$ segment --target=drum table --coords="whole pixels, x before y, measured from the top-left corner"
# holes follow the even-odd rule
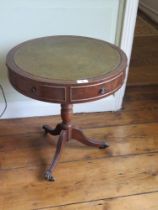
[[[37,100],[61,104],[61,114],[62,122],[58,124],[54,129],[47,125],[43,125],[44,132],[53,135],[59,135],[55,154],[50,166],[45,172],[44,176],[47,180],[52,181],[54,180],[52,173],[59,158],[64,144],[71,139],[75,139],[86,145],[97,147],[102,149],[108,146],[105,142],[100,142],[93,139],[87,138],[79,128],[73,126],[71,120],[73,104],[98,100],[114,93],[120,88],[123,83],[125,76],[125,71],[127,63],[127,58],[123,51],[117,47],[107,42],[91,38],[76,36],[50,36],[27,41],[17,46],[10,50],[7,56],[6,63],[8,70],[9,79],[14,88],[22,94]]]

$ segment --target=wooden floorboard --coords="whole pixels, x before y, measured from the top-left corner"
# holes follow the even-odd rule
[[[158,190],[158,136],[157,107],[157,97],[151,95],[152,88],[135,89],[133,87],[129,89],[124,102],[124,110],[118,113],[107,113],[103,116],[107,119],[101,118],[101,113],[79,115],[75,116],[80,125],[85,116],[88,126],[84,130],[87,135],[99,139],[107,140],[110,145],[109,149],[103,150],[87,147],[75,141],[71,141],[65,149],[60,162],[57,167],[54,174],[58,179],[53,183],[49,183],[43,180],[42,175],[53,154],[55,147],[56,137],[48,136],[44,136],[40,128],[43,121],[51,121],[52,117],[33,118],[5,121],[1,121],[0,150],[0,194],[3,195],[0,199],[0,209],[5,210],[41,209],[39,208],[47,209],[47,207],[61,209],[85,208],[94,209],[114,208],[118,205],[120,209],[129,204],[133,200],[137,200],[133,208],[138,207],[140,202],[139,197],[135,195],[139,193],[140,198],[146,201],[147,210],[151,209],[156,210],[154,192]],[[92,119],[99,124],[98,128],[93,128]],[[104,200],[102,205],[98,205],[99,200]],[[9,127],[5,134],[5,127],[7,124]],[[32,128],[31,132],[27,132],[27,128]],[[107,123],[108,118],[113,122]],[[55,120],[59,117],[56,117],[52,119]],[[138,120],[138,116],[142,119]],[[151,193],[147,195],[143,193]],[[116,118],[115,122],[112,121]]]
[[[125,196],[114,198],[107,199],[94,201],[80,203],[72,204],[56,207],[55,206],[53,207],[49,206],[45,208],[41,208],[37,210],[64,210],[88,210],[86,209],[95,210],[156,210],[158,205],[158,192],[150,192],[152,193],[137,194],[135,195]]]
[[[154,36],[145,36],[135,37],[134,42],[131,60],[131,62],[129,70],[128,82],[128,86],[143,85],[151,85],[158,84],[158,38],[158,34]]]
[[[92,148],[85,146],[74,140],[68,143],[62,155],[61,162],[65,162],[94,159],[101,158],[106,158],[114,156],[118,156],[140,154],[158,152],[158,123],[153,123],[149,124],[144,124],[124,126],[109,127],[103,128],[89,129],[85,130],[86,136],[93,137],[99,140],[104,140],[109,143],[110,147],[105,150],[99,150],[95,148]],[[8,136],[0,137],[0,162],[1,170],[8,169],[24,167],[38,165],[44,165],[46,167],[50,161],[55,151],[55,143],[57,142],[57,138],[51,136],[45,137],[39,133],[34,133],[29,135],[23,135]]]
[[[104,158],[89,160],[81,160],[77,162],[59,163],[58,168],[55,173],[57,180],[53,183],[48,182],[41,179],[41,173],[43,169],[41,166],[35,166],[23,168],[7,170],[1,170],[0,174],[1,178],[0,179],[1,193],[4,197],[4,201],[0,205],[0,209],[8,209],[11,207],[18,210],[25,209],[37,209],[42,207],[51,206],[66,205],[70,203],[83,202],[108,198],[114,198],[120,196],[127,196],[133,194],[156,191],[158,190],[158,166],[157,162],[158,158],[158,153],[151,154],[147,154],[130,156]]]

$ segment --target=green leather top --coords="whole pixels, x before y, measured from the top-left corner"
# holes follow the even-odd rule
[[[105,42],[94,39],[86,38],[82,37],[61,36],[57,37],[49,37],[32,40],[24,43],[18,47],[14,55],[14,61],[16,65],[26,72],[39,77],[52,79],[59,80],[71,80],[76,81],[85,80],[89,78],[97,77],[103,75],[112,71],[120,64],[121,60],[120,54],[118,50],[109,44]]]

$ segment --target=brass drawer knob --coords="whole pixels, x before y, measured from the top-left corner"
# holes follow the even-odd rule
[[[107,92],[105,87],[103,87],[99,90],[99,94],[103,95]]]
[[[37,90],[36,87],[32,87],[31,90],[32,93],[36,93]]]

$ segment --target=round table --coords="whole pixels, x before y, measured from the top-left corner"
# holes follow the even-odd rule
[[[122,86],[125,76],[125,71],[127,64],[127,59],[125,53],[117,47],[107,42],[100,40],[86,37],[74,36],[50,36],[27,41],[17,46],[10,50],[7,56],[6,63],[8,70],[9,79],[14,88],[22,94],[37,100],[61,104],[61,114],[62,122],[58,124],[54,129],[47,125],[42,126],[46,133],[53,135],[59,135],[58,141],[55,154],[50,166],[46,171],[44,175],[45,178],[50,181],[54,180],[52,173],[59,158],[63,147],[66,142],[73,138],[84,144],[101,148],[105,148],[108,146],[106,142],[101,142],[87,138],[79,128],[73,126],[71,122],[72,110],[73,104],[98,100],[114,93]]]

